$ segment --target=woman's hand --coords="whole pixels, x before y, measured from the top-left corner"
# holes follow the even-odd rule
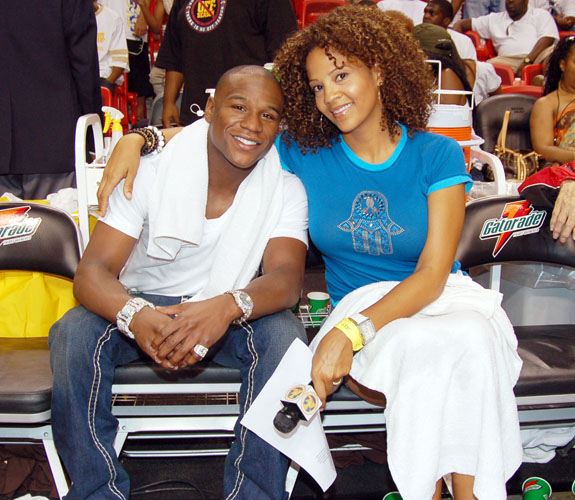
[[[340,380],[350,372],[353,359],[352,341],[342,332],[338,328],[333,328],[320,342],[315,352],[312,363],[312,379],[314,388],[322,402],[322,408],[325,407],[327,396],[333,392],[334,388],[334,383]]]
[[[107,164],[98,188],[97,194],[100,212],[103,217],[106,213],[109,196],[120,181],[125,178],[126,180],[123,187],[124,196],[130,201],[131,198],[134,180],[140,163],[140,153],[141,149],[144,145],[144,140],[139,134],[128,134],[117,143]]]

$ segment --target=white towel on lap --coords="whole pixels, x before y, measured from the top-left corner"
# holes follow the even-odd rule
[[[183,245],[201,245],[205,219],[208,185],[207,135],[209,124],[202,119],[188,126],[167,145],[163,153],[158,174],[158,197],[150,202],[150,228],[147,252],[149,256],[160,259],[173,260]],[[257,272],[267,243],[280,218],[283,202],[283,180],[281,164],[276,150],[273,146],[241,184],[236,194],[216,249],[215,264],[211,271],[208,284],[193,300],[206,299],[229,290],[246,286]]]
[[[393,478],[405,500],[420,500],[432,497],[436,481],[444,475],[453,472],[475,476],[474,493],[479,500],[506,499],[505,483],[521,464],[522,452],[518,419],[513,387],[518,379],[522,363],[517,353],[517,342],[512,326],[500,305],[501,294],[483,288],[461,273],[450,276],[442,296],[412,317],[396,320],[382,328],[371,343],[355,355],[350,375],[366,387],[384,393],[387,399],[385,413],[387,425],[388,461]],[[325,323],[311,345],[313,350],[323,336],[340,320],[373,304],[396,286],[397,282],[385,282],[368,285],[352,292],[342,299]]]

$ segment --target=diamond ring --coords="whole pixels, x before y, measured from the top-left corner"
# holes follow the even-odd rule
[[[332,382],[334,387],[338,386],[342,383],[343,377],[340,377],[339,379]]]
[[[208,351],[208,348],[200,344],[196,344],[193,349],[193,352],[201,359],[203,359],[206,355]]]

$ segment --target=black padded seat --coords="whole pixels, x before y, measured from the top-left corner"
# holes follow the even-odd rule
[[[240,374],[239,370],[222,366],[212,361],[204,362],[182,369],[176,371],[165,369],[150,360],[146,361],[136,361],[132,363],[118,367],[115,372],[114,385],[150,384],[212,384],[216,383],[221,384],[240,384]]]
[[[545,326],[526,326],[514,327],[519,340],[519,353],[523,361],[523,366],[519,380],[515,388],[515,394],[522,397],[555,394],[571,394],[575,385],[575,325],[547,325]],[[164,369],[151,361],[139,361],[116,368],[114,385],[153,384],[240,384],[239,370],[221,366],[214,362],[202,363],[182,370],[172,371]],[[329,399],[335,401],[351,401],[360,399],[345,386],[343,386]]]
[[[212,361],[200,363],[196,365],[175,371],[165,369],[151,361],[142,360],[118,367],[115,372],[114,385],[161,384],[240,384],[240,370],[222,366]],[[360,399],[344,385],[329,399],[337,401],[351,401]]]
[[[0,338],[0,370],[2,383],[0,387],[0,421],[2,421],[2,414],[16,414],[21,415],[20,423],[26,423],[46,420],[49,416],[51,399],[52,377],[50,366],[47,338]]]
[[[474,118],[473,123],[475,132],[485,140],[482,149],[493,154],[506,110],[511,111],[507,134],[506,147],[515,150],[523,149],[532,150],[530,134],[529,121],[532,108],[537,98],[533,96],[522,94],[499,94],[484,99],[474,110]]]
[[[515,388],[515,395],[521,397],[554,394],[571,394],[575,385],[575,325],[552,325],[548,326],[523,326],[515,328],[519,341],[519,353],[524,363],[519,381]],[[3,374],[3,383],[0,389],[0,413],[14,413],[33,416],[50,410],[52,378],[49,362],[47,338],[29,339],[0,339],[0,370]],[[202,363],[182,370],[174,371],[163,369],[151,361],[139,361],[116,368],[114,385],[152,384],[240,384],[239,370],[221,366],[214,362]],[[343,385],[330,399],[334,401],[352,401],[360,399]]]
[[[519,341],[519,353],[523,363],[519,381],[515,388],[515,395],[519,397],[571,394],[575,391],[575,325],[545,325],[541,326],[519,326],[514,328]]]

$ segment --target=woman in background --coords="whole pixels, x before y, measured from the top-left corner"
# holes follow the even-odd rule
[[[560,40],[550,57],[543,97],[537,100],[533,107],[530,119],[530,126],[531,138],[534,149],[540,154],[551,164],[559,165],[575,160],[575,36],[569,36]]]
[[[441,90],[467,91],[472,93],[475,80],[475,71],[471,64],[467,64],[461,59],[448,31],[441,27],[430,23],[425,23],[414,26],[412,34],[419,43],[427,58],[433,60],[439,60],[441,64]],[[441,94],[439,103],[461,105],[470,104],[471,94]],[[438,79],[439,66],[434,63],[429,63]]]

